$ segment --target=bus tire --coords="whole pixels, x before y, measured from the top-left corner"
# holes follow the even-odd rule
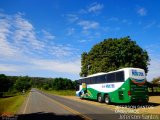
[[[105,95],[104,100],[106,104],[110,104],[110,100],[109,95]]]
[[[99,93],[97,96],[97,100],[100,104],[101,103],[103,102],[102,97],[101,93],[100,95]]]

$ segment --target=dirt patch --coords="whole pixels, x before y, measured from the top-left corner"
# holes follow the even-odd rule
[[[151,96],[150,95],[149,100],[148,108],[139,108],[139,111],[145,113],[156,114],[160,114],[160,96]]]
[[[112,105],[108,105],[104,103],[99,103],[95,101],[86,100],[82,100],[78,97],[74,96],[63,96],[63,97],[77,101],[89,104],[96,105],[98,107],[102,107],[107,109],[108,108],[114,111],[116,112],[114,113],[124,113],[139,114],[160,114],[160,96],[151,96],[149,99],[149,104],[145,105],[125,105],[127,104],[123,105],[125,104],[121,105],[123,104],[119,105],[120,104],[116,105],[118,104],[114,105],[116,104]]]

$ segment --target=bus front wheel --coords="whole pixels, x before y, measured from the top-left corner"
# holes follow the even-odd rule
[[[109,95],[105,95],[105,103],[108,104],[110,103],[110,100]]]

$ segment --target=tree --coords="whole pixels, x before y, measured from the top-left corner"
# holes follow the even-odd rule
[[[7,92],[8,91],[10,86],[10,82],[6,75],[2,74],[0,74],[0,97],[4,96],[3,95],[3,92]]]
[[[65,90],[70,89],[74,89],[74,85],[72,81],[70,79],[64,78],[55,78],[53,82],[52,83],[52,89],[59,90]]]
[[[82,66],[80,76],[87,76],[88,72],[88,66],[89,64],[87,60],[87,53],[85,52],[83,53],[82,53],[81,57],[82,55],[81,62]]]
[[[115,70],[126,67],[135,67],[144,69],[147,74],[148,70],[148,67],[150,59],[146,50],[144,50],[139,46],[135,43],[137,42],[131,40],[130,37],[123,37],[125,38],[116,39],[118,38],[111,39],[113,38],[105,39],[104,41],[97,44],[93,46],[89,52],[87,54],[86,52],[82,53],[81,60],[81,69],[80,76],[84,76],[83,77],[88,75],[100,72],[106,72],[110,71]]]
[[[46,90],[50,89],[49,88],[49,84],[44,83],[43,85],[43,89]]]
[[[24,91],[22,90],[26,90],[30,89],[32,84],[31,83],[32,81],[30,80],[32,79],[27,76],[23,77],[19,77],[16,81],[14,86],[16,90],[18,90],[20,92]]]

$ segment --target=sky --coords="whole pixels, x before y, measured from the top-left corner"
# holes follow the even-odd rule
[[[34,77],[62,77],[74,80],[80,78],[79,74],[81,67],[81,55],[83,52],[87,52],[96,44],[108,38],[119,38],[128,36],[138,44],[142,48],[148,52],[150,59],[151,59],[147,76],[148,81],[160,76],[160,14],[159,16],[160,8],[160,1],[158,0],[150,1],[152,0],[0,0],[0,70],[0,74],[24,76],[26,75]]]

